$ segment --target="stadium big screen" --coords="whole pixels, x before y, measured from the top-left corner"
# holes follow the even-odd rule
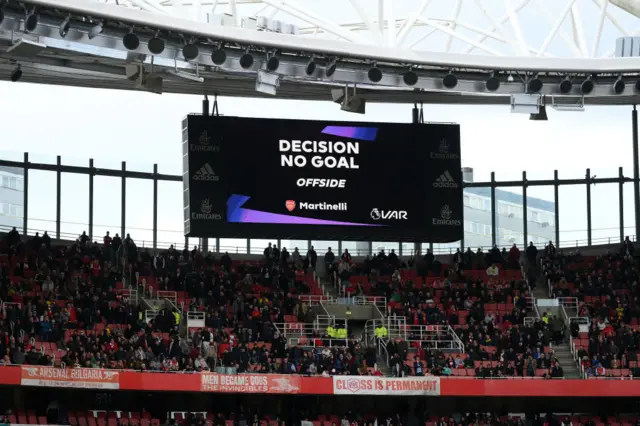
[[[454,124],[416,124],[314,121],[190,115],[183,122],[184,205],[185,233],[191,237],[241,237],[266,238],[419,241],[447,242],[460,240],[463,232],[463,217],[459,126]]]

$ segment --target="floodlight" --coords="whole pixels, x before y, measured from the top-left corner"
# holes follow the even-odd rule
[[[528,91],[530,93],[537,93],[541,91],[543,87],[543,83],[542,82],[538,77],[537,75],[530,80],[529,81],[527,85]]]
[[[240,58],[239,62],[241,67],[246,70],[247,69],[251,68],[253,66],[254,60],[253,56],[250,54],[248,48],[243,55]]]
[[[499,79],[496,75],[495,73],[491,73],[488,79],[486,80],[485,85],[486,89],[491,92],[495,92],[496,91],[500,88],[500,84],[501,84]]]
[[[457,76],[451,72],[449,72],[443,79],[443,86],[449,89],[453,89],[457,86],[458,82]]]
[[[375,65],[374,65],[369,69],[368,73],[368,77],[371,82],[376,83],[380,82],[382,79],[382,75],[383,77],[382,71]]]
[[[154,55],[158,55],[162,53],[164,51],[165,47],[165,42],[163,39],[159,38],[159,32],[156,32],[156,33],[153,38],[150,39],[147,45],[149,52],[153,54]]]
[[[561,82],[559,88],[560,86],[560,92],[564,94],[571,92],[572,88],[572,81],[567,77],[565,77]]]
[[[418,77],[417,75],[414,71],[410,70],[403,74],[403,79],[404,83],[408,86],[414,86],[418,81]]]
[[[615,94],[621,94],[624,92],[626,85],[621,76],[614,82],[613,86],[613,90]]]
[[[88,35],[88,39],[92,39],[96,37],[102,33],[103,29],[103,24],[99,22],[98,22],[89,30]]]
[[[594,89],[595,85],[593,80],[592,79],[590,75],[587,79],[582,82],[581,86],[581,90],[582,94],[587,95],[591,93]]]
[[[36,15],[35,10],[26,15],[25,20],[25,31],[29,33],[33,32],[37,28],[39,21],[39,19],[37,13]]]
[[[337,68],[337,61],[336,59],[332,59],[327,65],[325,69],[325,74],[328,78],[332,76],[335,72]]]
[[[71,16],[69,15],[61,24],[59,28],[59,33],[62,38],[66,37],[69,31],[71,26],[70,23]]]
[[[314,58],[311,58],[307,64],[305,68],[305,72],[307,76],[309,76],[313,75],[316,70],[317,66],[317,65]]]
[[[185,60],[190,61],[194,60],[198,57],[199,53],[199,51],[198,47],[194,44],[190,42],[184,46],[182,50],[183,56]]]
[[[279,67],[280,63],[278,58],[275,53],[273,54],[269,54],[268,57],[266,65],[267,71],[272,72],[276,72]]]
[[[130,32],[126,34],[123,38],[123,44],[126,49],[130,51],[136,50],[139,46],[140,42],[139,37],[133,33],[133,29]]]
[[[227,56],[226,51],[221,47],[223,46],[220,46],[213,50],[211,55],[212,61],[215,65],[222,65],[226,62]]]

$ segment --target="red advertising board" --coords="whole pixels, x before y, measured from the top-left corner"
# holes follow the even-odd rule
[[[333,376],[333,393],[337,395],[370,395],[401,396],[416,395],[435,396],[440,395],[440,378],[431,376],[399,378],[387,377],[361,376]]]
[[[20,384],[24,386],[35,386],[69,388],[108,389],[119,389],[120,372],[112,370],[82,368],[70,369],[64,369],[52,367],[30,366],[22,366]]]
[[[200,374],[201,384],[201,391],[208,392],[247,393],[265,393],[288,394],[296,394],[301,393],[301,377],[296,375],[238,374],[240,375],[225,375],[206,373]]]
[[[268,375],[260,374],[220,375],[209,373],[176,373],[120,371],[93,369],[62,369],[50,367],[26,366],[0,366],[0,385],[25,386],[42,386],[64,388],[107,389],[182,392],[266,393],[322,395],[370,395],[401,396],[414,395],[437,396],[534,397],[559,396],[588,397],[594,396],[625,397],[640,397],[640,382],[636,380],[544,380],[536,378],[520,378],[493,380],[469,378],[426,377],[392,378],[366,376],[306,377],[295,375]]]

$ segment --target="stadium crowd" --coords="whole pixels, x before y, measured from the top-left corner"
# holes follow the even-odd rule
[[[172,371],[209,371],[228,367],[237,372],[324,374],[381,374],[374,349],[366,347],[352,335],[339,347],[327,347],[328,334],[320,329],[312,338],[314,347],[292,345],[274,324],[311,324],[315,317],[302,295],[322,294],[312,273],[318,265],[318,255],[312,246],[305,254],[268,244],[262,262],[235,262],[227,252],[220,257],[190,249],[152,252],[138,249],[130,236],[106,235],[101,243],[91,242],[84,232],[74,243],[53,245],[47,233],[24,240],[15,229],[6,236],[0,248],[0,298],[3,302],[0,323],[0,364],[56,365]],[[563,371],[550,346],[564,340],[563,323],[545,317],[527,322],[532,281],[523,279],[521,257],[528,260],[530,278],[535,277],[536,259],[540,256],[543,276],[550,281],[556,295],[578,297],[581,316],[594,318],[586,335],[573,324],[571,332],[587,375],[604,376],[636,367],[636,353],[640,337],[635,327],[640,307],[637,292],[638,272],[631,242],[627,240],[620,251],[587,261],[578,253],[565,255],[550,244],[538,255],[536,246],[529,246],[523,256],[515,245],[509,250],[456,252],[450,265],[443,264],[430,252],[401,260],[393,250],[356,263],[346,249],[338,258],[330,249],[324,254],[323,265],[342,294],[386,297],[390,314],[406,317],[409,328],[450,325],[466,349],[462,354],[438,347],[437,340],[454,339],[451,335],[423,341],[409,332],[408,341],[392,339],[386,343],[392,375],[445,375],[490,377],[526,376],[563,377]],[[177,295],[174,303],[157,310],[150,321],[127,283],[146,295],[169,290]],[[199,311],[205,320],[205,328],[185,330],[183,316]]]
[[[604,377],[621,376],[637,377],[640,373],[637,353],[640,346],[640,333],[638,329],[640,314],[640,289],[637,285],[640,281],[640,272],[636,250],[628,236],[618,251],[609,251],[599,256],[584,256],[578,251],[569,254],[554,249],[546,252],[541,262],[544,275],[555,297],[570,297],[578,299],[577,316],[571,325],[571,333],[572,341],[586,377]]]

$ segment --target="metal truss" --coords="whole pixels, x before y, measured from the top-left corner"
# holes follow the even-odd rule
[[[633,36],[640,24],[640,0],[339,0],[306,1],[300,0],[97,0],[157,13],[197,20],[206,20],[211,14],[225,14],[233,16],[239,26],[243,17],[263,16],[298,25],[301,36],[412,50],[443,52],[478,53],[499,56],[529,56],[593,58],[610,57],[617,36]]]

